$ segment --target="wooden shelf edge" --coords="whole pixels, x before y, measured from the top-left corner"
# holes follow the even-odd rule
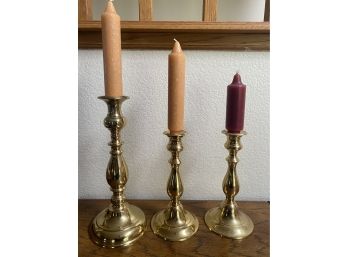
[[[149,21],[137,22],[125,21],[121,23],[122,43],[122,48],[127,49],[170,49],[172,46],[172,40],[174,37],[180,41],[183,49],[200,49],[223,50],[262,50],[269,51],[270,47],[270,27],[269,22],[232,23],[220,22],[191,22],[157,22]],[[79,23],[78,40],[78,47],[82,49],[95,48],[102,48],[101,35],[101,26],[100,21],[84,21]]]
[[[147,31],[152,32],[184,31],[190,32],[194,31],[199,32],[236,32],[251,33],[256,32],[269,33],[270,29],[270,25],[269,22],[179,22],[157,21],[121,21],[121,27],[123,31],[136,32],[138,31],[143,32]],[[101,30],[101,21],[80,21],[78,25],[79,31]]]

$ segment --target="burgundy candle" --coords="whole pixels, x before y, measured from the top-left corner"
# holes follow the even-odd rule
[[[234,133],[239,133],[243,130],[244,126],[245,99],[246,91],[246,86],[242,83],[240,75],[236,73],[231,84],[227,86],[227,93],[226,116],[226,131]]]

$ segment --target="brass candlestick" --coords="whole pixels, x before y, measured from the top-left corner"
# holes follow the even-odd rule
[[[127,203],[124,196],[124,192],[128,177],[128,168],[121,151],[122,142],[120,136],[121,130],[126,123],[121,111],[121,106],[128,96],[112,97],[103,96],[98,98],[106,102],[108,109],[108,113],[104,121],[105,127],[109,129],[111,133],[111,141],[108,146],[111,146],[110,159],[106,171],[106,178],[111,190],[113,194],[110,205],[96,216],[90,225],[89,232],[92,241],[98,245],[104,247],[113,248],[119,246],[125,246],[132,243],[143,235],[146,225],[145,215],[142,210],[135,206]]]
[[[246,237],[252,233],[254,225],[251,219],[244,213],[240,209],[234,199],[239,191],[239,184],[236,172],[236,167],[239,160],[237,157],[237,152],[243,148],[240,142],[241,137],[247,133],[243,131],[240,133],[230,133],[226,131],[222,131],[227,137],[227,141],[225,144],[225,148],[229,150],[229,155],[226,159],[228,163],[228,169],[223,181],[223,190],[227,198],[222,202],[220,206],[208,210],[205,216],[205,220],[206,224],[210,230],[222,236],[234,239],[241,239]]]
[[[179,171],[179,167],[181,162],[179,158],[179,153],[183,150],[183,146],[181,140],[185,133],[184,130],[180,132],[176,133],[163,132],[169,137],[169,142],[166,148],[171,152],[172,156],[169,162],[171,166],[171,171],[167,185],[167,192],[171,200],[168,206],[168,208],[160,211],[153,216],[151,222],[151,227],[154,233],[165,240],[174,241],[183,241],[189,238],[196,233],[199,225],[196,217],[186,210],[185,210],[180,202],[180,198],[183,193],[183,187]]]

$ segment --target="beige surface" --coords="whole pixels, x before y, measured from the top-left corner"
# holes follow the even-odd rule
[[[112,1],[108,1],[104,12],[101,17],[102,29],[103,54],[104,64],[104,72],[105,94],[107,96],[122,96],[123,92],[122,83],[122,76],[121,53],[121,43],[120,20],[120,16],[117,14]]]
[[[182,50],[179,42],[175,40],[175,42],[172,51],[168,57],[168,128],[170,132],[176,132],[184,130],[184,98],[185,76],[185,56]]]

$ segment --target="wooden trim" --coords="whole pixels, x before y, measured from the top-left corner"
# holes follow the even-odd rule
[[[204,33],[221,32],[228,32],[232,33],[234,32],[251,33],[255,32],[268,33],[269,31],[269,22],[204,22],[206,23],[198,22],[184,22],[162,21],[151,21],[147,22],[131,21],[121,21],[121,25],[122,31],[137,32],[165,32],[172,31],[170,32],[179,31],[192,32],[192,31]],[[100,30],[101,28],[101,21],[84,21],[79,23],[79,31]]]
[[[264,16],[264,20],[265,22],[269,22],[270,20],[270,0],[265,0],[265,7]]]
[[[206,22],[211,22],[216,21],[217,11],[217,0],[204,0],[203,3],[203,21]]]
[[[78,0],[78,20],[81,21],[92,20],[93,18],[92,1],[93,0]]]
[[[170,49],[172,46],[172,40],[174,37],[178,39],[184,49],[212,49],[217,50],[221,49],[240,50],[269,50],[270,46],[269,35],[269,22],[246,22],[242,23],[220,22],[191,22],[162,22],[150,21],[146,22],[130,21],[121,21],[122,44],[122,48],[127,49]],[[79,23],[79,48],[102,48],[101,35],[101,25],[100,21],[85,21]]]
[[[152,0],[139,0],[139,20],[142,21],[151,21],[152,19]]]

